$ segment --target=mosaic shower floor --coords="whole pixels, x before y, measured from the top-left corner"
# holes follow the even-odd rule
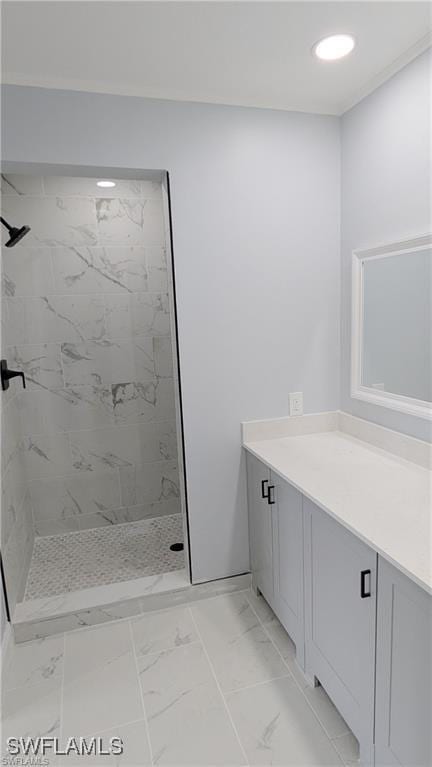
[[[24,600],[37,599],[92,587],[127,581],[147,576],[170,572],[184,568],[184,551],[174,552],[170,550],[170,545],[183,541],[182,519],[180,514],[59,535],[36,538],[27,581]]]

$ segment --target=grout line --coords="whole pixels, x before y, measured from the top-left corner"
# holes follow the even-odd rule
[[[254,608],[251,599],[247,595],[247,600],[251,608],[255,614],[266,634],[277,651],[289,671],[291,676],[310,709],[323,730],[328,740],[333,744],[333,741],[315,709],[312,705],[305,693],[305,689],[308,690],[314,689],[308,684],[307,688],[302,688],[295,676],[291,671],[288,663],[277,646],[271,635],[266,628],[266,626]],[[335,749],[340,759],[341,759],[339,752]],[[351,732],[348,727],[347,725],[347,732]],[[285,632],[286,631],[282,624],[281,625]],[[279,620],[275,614],[274,613],[275,618]],[[303,673],[302,671],[299,666],[299,670]],[[347,733],[343,733],[340,735],[344,735]],[[288,636],[288,632],[286,632]]]
[[[137,656],[133,633],[131,620],[129,618],[128,622],[130,637],[132,645],[132,650],[134,659],[137,678],[141,700],[143,710],[146,734],[148,744],[149,748],[150,760],[152,767],[154,765],[152,745],[150,735],[148,719],[144,699],[144,695],[141,683]]]
[[[189,612],[194,626],[201,643],[205,655],[219,692],[225,709],[235,734],[245,761],[245,765],[250,765],[246,752],[235,724],[223,692],[218,680],[216,673],[197,623],[191,607],[188,607]]]

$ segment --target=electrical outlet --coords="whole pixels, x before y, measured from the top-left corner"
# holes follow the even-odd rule
[[[303,415],[303,392],[289,392],[289,410],[290,416],[298,416]]]

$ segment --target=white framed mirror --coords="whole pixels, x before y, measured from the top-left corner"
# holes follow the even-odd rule
[[[353,252],[352,263],[352,327],[351,350],[351,397],[432,420],[432,234],[428,235],[371,249]]]

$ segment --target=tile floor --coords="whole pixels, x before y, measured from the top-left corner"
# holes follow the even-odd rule
[[[50,765],[66,767],[88,761],[94,764],[142,767],[149,765],[278,765],[306,767],[353,765],[358,759],[357,743],[322,688],[308,688],[295,664],[293,644],[266,603],[247,591],[228,596],[221,596],[130,619],[76,631],[19,646],[11,646],[5,664],[3,683],[3,743],[8,735],[49,735],[61,737],[99,735],[106,739],[115,735],[123,738],[125,753],[120,757],[62,757],[50,760]]]
[[[170,544],[183,541],[182,521],[180,513],[129,523],[52,536],[36,538],[28,576],[24,600],[53,596],[87,588],[121,582],[172,571],[184,568],[184,552],[171,552]]]

